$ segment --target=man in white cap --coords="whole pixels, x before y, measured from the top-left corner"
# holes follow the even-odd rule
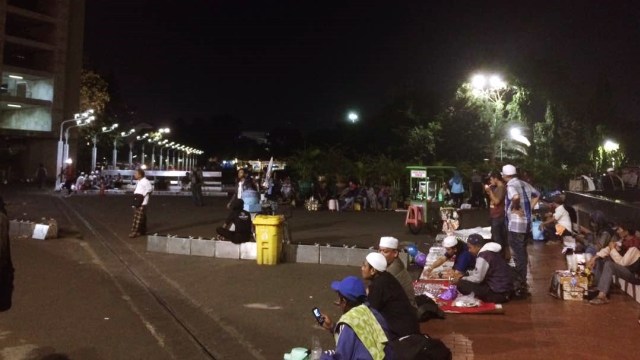
[[[386,271],[394,276],[402,286],[412,306],[416,308],[415,295],[413,284],[413,279],[406,269],[405,265],[399,257],[398,245],[399,243],[398,239],[389,236],[385,236],[380,238],[378,251],[384,256],[387,262],[387,267]]]
[[[508,240],[509,245],[512,251],[512,256],[514,260],[516,272],[521,276],[524,282],[527,278],[528,259],[527,246],[527,234],[531,231],[532,217],[532,211],[539,199],[540,193],[533,186],[517,177],[517,172],[515,166],[508,164],[503,166],[502,171],[503,178],[506,183],[507,193],[505,200],[505,214],[507,222]]]
[[[414,307],[412,307],[404,290],[396,278],[386,271],[387,267],[387,262],[384,256],[379,253],[370,253],[366,257],[361,269],[363,279],[369,281],[368,294],[369,305],[380,312],[388,323],[390,332],[389,337],[391,341],[405,336],[419,333],[419,326],[416,311]]]
[[[446,251],[445,255],[440,257],[434,261],[434,263],[424,269],[423,274],[428,278],[432,271],[448,261],[453,259],[454,263],[450,276],[456,279],[458,279],[467,274],[467,272],[474,269],[475,265],[475,256],[469,252],[467,245],[463,241],[459,240],[453,235],[445,237],[442,244]]]

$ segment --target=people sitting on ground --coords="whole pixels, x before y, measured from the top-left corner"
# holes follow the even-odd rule
[[[386,271],[387,267],[387,260],[381,253],[370,253],[366,257],[361,269],[363,279],[369,281],[368,292],[368,298],[370,306],[380,312],[388,323],[390,331],[390,340],[394,340],[406,336],[419,333],[419,327],[416,310],[411,304],[402,286],[394,276]]]
[[[636,227],[632,222],[626,221],[617,226],[616,233],[620,241],[610,241],[608,245],[600,250],[596,255],[587,262],[588,267],[594,269],[594,279],[597,284],[598,295],[594,299],[590,300],[591,304],[596,305],[607,304],[609,301],[607,297],[613,280],[614,275],[627,281],[633,284],[640,284],[640,239],[635,236]]]
[[[605,175],[602,176],[601,181],[602,189],[605,191],[613,191],[624,190],[624,183],[622,179],[616,174],[614,168],[608,168]]]
[[[113,186],[115,189],[119,189],[122,187],[123,183],[123,179],[120,173],[119,172],[113,182]]]
[[[224,224],[216,229],[219,240],[227,240],[237,244],[253,241],[253,226],[250,213],[244,210],[243,211],[244,201],[241,199],[234,199],[230,204],[230,212]]]
[[[327,185],[326,177],[325,176],[318,177],[318,182],[314,185],[313,196],[315,200],[317,200],[320,205],[324,207],[328,205],[328,201],[331,197],[331,194]]]
[[[375,189],[372,185],[368,185],[365,191],[365,195],[367,195],[363,198],[366,199],[364,209],[367,210],[369,209],[376,210],[380,207],[378,203]]]
[[[83,172],[81,172],[79,176],[77,178],[75,184],[76,191],[79,193],[81,193],[86,189],[84,189],[86,178],[85,173]]]
[[[377,199],[381,209],[386,210],[390,210],[391,208],[391,187],[387,184],[383,184],[380,188],[377,195]]]
[[[422,277],[427,278],[430,276],[432,271],[442,265],[446,262],[453,259],[454,263],[450,273],[447,277],[458,279],[465,275],[469,271],[475,268],[475,258],[473,254],[469,252],[468,245],[454,236],[451,235],[444,238],[442,244],[446,251],[445,255],[438,258],[431,265],[424,268]]]
[[[288,175],[282,183],[281,186],[280,190],[282,198],[282,201],[286,203],[292,203],[292,205],[294,205],[296,196],[294,187],[291,179]]]
[[[502,255],[500,254],[501,246],[494,242],[486,242],[480,234],[471,234],[467,239],[467,243],[470,253],[476,256],[475,267],[467,276],[464,276],[457,281],[457,289],[461,294],[466,295],[473,293],[475,297],[485,302],[502,303],[509,301],[513,288],[512,271]]]
[[[386,271],[395,277],[401,285],[405,292],[412,306],[415,308],[417,307],[415,300],[415,291],[413,287],[413,279],[406,269],[405,265],[399,257],[398,247],[399,243],[398,239],[388,236],[380,237],[378,251],[384,256],[387,262],[387,266]]]
[[[540,226],[545,230],[545,232],[556,239],[561,239],[565,247],[576,251],[576,241],[573,236],[572,225],[572,220],[569,212],[564,204],[565,199],[564,195],[558,195],[553,198],[553,201],[556,206],[553,213],[550,212],[545,215],[545,219]]]
[[[612,229],[603,212],[599,210],[595,210],[590,214],[589,225],[588,227],[580,226],[579,230],[580,234],[577,235],[576,240],[580,242],[585,248],[585,253],[589,253],[593,256],[601,249],[608,246],[609,243],[614,234],[614,230]]]
[[[342,280],[332,282],[331,287],[338,295],[337,303],[343,314],[335,325],[329,316],[323,313],[321,319],[323,327],[334,335],[336,346],[335,350],[324,351],[320,359],[324,360],[335,359],[345,360],[350,359],[354,360],[365,359],[381,360],[394,358],[392,347],[387,343],[390,339],[388,325],[383,316],[375,309],[366,304],[366,292],[364,283],[355,276],[348,276]]]
[[[348,186],[343,190],[339,197],[339,201],[340,205],[339,207],[339,211],[344,211],[349,209],[353,209],[355,201],[360,194],[360,188],[358,184],[355,180],[349,180]]]
[[[244,181],[242,186],[243,188],[241,197],[244,203],[244,210],[250,213],[255,214],[261,211],[260,195],[257,190],[257,186],[251,176],[247,176]]]

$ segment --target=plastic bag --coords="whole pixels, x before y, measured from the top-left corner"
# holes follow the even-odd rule
[[[480,305],[480,300],[476,298],[475,297],[474,293],[472,292],[471,294],[458,296],[453,304],[454,306],[459,307],[476,307]]]
[[[438,296],[439,299],[446,301],[451,301],[455,300],[458,294],[456,285],[450,285],[443,293]]]

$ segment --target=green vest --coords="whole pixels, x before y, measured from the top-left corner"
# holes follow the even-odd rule
[[[366,305],[362,304],[350,310],[339,319],[338,324],[343,323],[349,326],[368,350],[374,360],[383,360],[385,355],[384,350],[385,343],[388,341],[386,334],[370,309]],[[338,342],[339,334],[335,336],[336,343]]]

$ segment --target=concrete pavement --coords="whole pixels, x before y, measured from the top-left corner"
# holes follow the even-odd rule
[[[51,193],[6,188],[2,190],[11,218],[38,219],[43,216],[57,218],[61,229],[61,239],[42,241],[18,239],[13,241],[14,262],[17,270],[13,309],[0,315],[0,355],[6,359],[40,359],[51,354],[63,354],[71,359],[279,359],[294,346],[309,346],[313,335],[319,336],[324,348],[333,348],[333,338],[317,326],[311,315],[311,308],[317,306],[336,319],[339,315],[329,285],[332,280],[349,275],[359,275],[359,268],[310,264],[283,264],[276,266],[259,266],[252,261],[147,253],[145,238],[127,239],[131,219],[130,198],[126,196],[73,196],[65,199]],[[563,267],[558,248],[537,244],[531,247],[533,296],[527,300],[506,304],[506,315],[450,315],[447,319],[423,323],[422,330],[443,339],[453,348],[455,358],[493,359],[498,358],[622,358],[639,349],[634,340],[638,325],[635,320],[640,306],[625,295],[615,293],[609,305],[598,307],[579,302],[565,302],[546,296],[551,270]],[[404,214],[391,212],[367,213],[311,213],[298,208],[290,221],[294,242],[375,246],[380,235],[393,235],[404,241],[418,242],[424,251],[430,239],[427,235],[412,236],[403,226]],[[189,198],[152,196],[149,210],[149,232],[209,237],[226,215],[225,199],[209,198],[205,207],[193,207]],[[596,334],[597,341],[582,341],[587,334]]]

